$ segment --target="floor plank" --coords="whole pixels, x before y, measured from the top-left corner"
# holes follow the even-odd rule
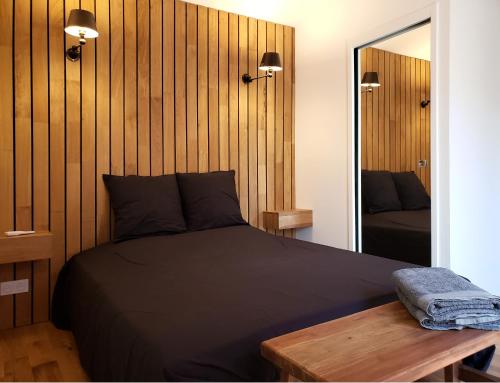
[[[88,381],[88,377],[81,367],[74,339],[70,332],[58,330],[49,322],[0,331],[0,381]],[[500,343],[497,347],[497,352],[490,368],[489,373],[500,376]],[[443,381],[443,372],[436,372],[421,381]]]

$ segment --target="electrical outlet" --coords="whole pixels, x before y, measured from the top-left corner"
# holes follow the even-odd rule
[[[29,292],[29,279],[22,279],[20,280],[16,280],[4,282],[0,283],[0,296],[3,296],[24,293]]]

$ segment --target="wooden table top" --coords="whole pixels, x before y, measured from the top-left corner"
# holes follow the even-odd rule
[[[500,341],[500,332],[467,329],[460,331],[433,331],[422,328],[399,301],[391,303],[271,339],[262,343],[261,348],[262,355],[283,370],[303,381],[415,381]]]

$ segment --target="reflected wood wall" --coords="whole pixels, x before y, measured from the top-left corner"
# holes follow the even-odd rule
[[[0,297],[0,329],[48,320],[50,295],[61,267],[73,254],[110,240],[111,216],[108,196],[100,176],[105,173],[150,175],[234,169],[243,216],[254,226],[262,228],[262,210],[290,208],[294,207],[294,28],[172,0],[0,0],[0,7],[0,151],[0,232],[15,229],[51,230],[55,236],[55,249],[51,261],[31,262],[0,266],[0,281],[30,278],[31,293]],[[100,37],[84,46],[81,61],[73,63],[65,59],[63,51],[77,41],[63,31],[70,10],[79,7],[95,12]],[[257,75],[257,65],[265,50],[280,52],[285,69],[273,77],[246,85],[241,82],[242,73]],[[292,231],[277,234],[292,236]]]
[[[430,136],[430,104],[425,108],[421,108],[420,104],[423,99],[430,100],[430,65],[429,61],[372,48],[361,49],[361,75],[368,71],[377,71],[381,86],[374,89],[372,93],[362,93],[361,100],[361,115],[362,169],[372,170],[413,171],[417,174],[429,194],[431,193],[431,182],[430,171],[431,167]],[[427,167],[421,168],[416,165],[421,158],[428,161]]]

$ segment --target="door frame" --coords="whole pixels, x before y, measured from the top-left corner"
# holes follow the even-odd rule
[[[361,213],[360,194],[361,170],[359,166],[361,162],[359,124],[361,117],[359,105],[361,99],[360,86],[360,70],[358,54],[360,49],[381,40],[402,33],[426,22],[431,22],[431,98],[432,102],[431,115],[431,173],[432,195],[431,226],[431,266],[438,266],[449,267],[449,210],[446,197],[449,189],[447,160],[448,146],[448,127],[444,112],[448,109],[443,101],[448,92],[440,92],[441,87],[446,90],[448,86],[447,78],[440,83],[441,77],[438,71],[448,59],[448,52],[439,45],[439,41],[447,41],[448,19],[439,18],[439,3],[434,4],[385,24],[371,31],[366,32],[348,42],[347,46],[348,62],[348,130],[348,191],[349,249],[357,252],[361,251]],[[441,116],[437,111],[443,110]]]

